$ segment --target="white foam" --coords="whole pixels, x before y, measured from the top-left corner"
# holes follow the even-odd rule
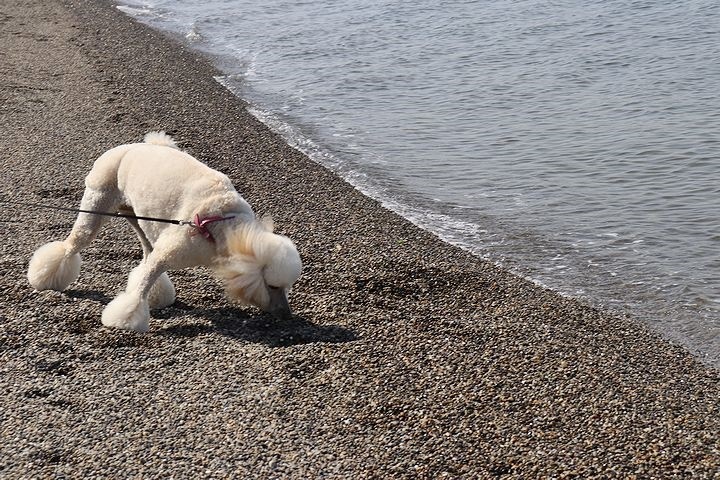
[[[116,8],[126,14],[133,17],[160,17],[159,13],[148,4],[142,5],[131,5],[117,5]]]
[[[184,37],[188,40],[192,42],[198,42],[204,39],[197,29],[196,25],[194,23],[186,33]]]
[[[276,115],[252,104],[248,109],[250,113],[276,133],[282,136],[289,145],[303,153],[316,162],[332,170],[365,195],[378,201],[386,208],[407,219],[417,226],[438,236],[441,240],[459,247],[484,259],[489,260],[487,251],[482,247],[484,241],[481,237],[488,232],[478,224],[461,220],[448,215],[409,205],[400,201],[370,179],[366,173],[350,168],[337,157],[331,153],[322,149],[319,145]],[[229,88],[227,77],[215,77],[216,81]]]

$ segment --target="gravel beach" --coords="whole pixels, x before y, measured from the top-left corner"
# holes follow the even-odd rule
[[[0,194],[2,199],[77,207],[86,173],[99,154],[116,145],[140,140],[148,130],[166,130],[190,153],[227,174],[258,214],[273,214],[277,230],[295,240],[306,267],[290,298],[297,317],[282,323],[253,309],[228,304],[219,283],[204,269],[170,272],[179,297],[173,306],[152,312],[150,333],[138,334],[103,328],[100,311],[124,286],[127,273],[142,257],[140,246],[127,222],[112,218],[92,246],[84,251],[82,276],[65,292],[34,292],[25,278],[28,258],[41,243],[64,238],[74,222],[73,214],[4,205],[0,251],[0,478],[720,478],[720,374],[631,319],[613,316],[545,290],[447,244],[382,207],[291,147],[246,112],[246,105],[212,79],[218,73],[209,61],[170,37],[128,19],[109,3],[90,0],[22,0],[0,3]]]

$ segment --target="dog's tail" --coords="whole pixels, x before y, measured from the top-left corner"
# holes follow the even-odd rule
[[[164,131],[153,131],[146,134],[144,138],[144,143],[155,145],[166,146],[178,149],[178,147],[176,143],[171,136],[167,135]]]

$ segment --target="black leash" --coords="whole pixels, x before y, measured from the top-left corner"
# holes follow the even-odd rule
[[[33,203],[9,201],[8,200],[0,199],[0,203],[12,204],[22,206],[32,207],[71,212],[78,213],[82,213],[112,217],[125,218],[148,221],[174,224],[177,225],[187,225],[196,227],[196,224],[192,221],[166,219],[133,215],[120,213],[104,212],[65,207],[56,206]]]

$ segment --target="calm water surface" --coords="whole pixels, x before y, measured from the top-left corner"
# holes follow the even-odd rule
[[[293,144],[401,214],[446,239],[547,286],[592,303],[634,315],[715,365],[720,365],[720,19],[720,3],[713,1],[652,2],[648,1],[417,1],[413,2],[341,0],[333,2],[307,1],[210,0],[202,3],[186,0],[124,1],[118,8],[146,23],[180,34],[196,47],[214,55],[225,74],[217,80],[250,102],[254,114],[284,135]]]

